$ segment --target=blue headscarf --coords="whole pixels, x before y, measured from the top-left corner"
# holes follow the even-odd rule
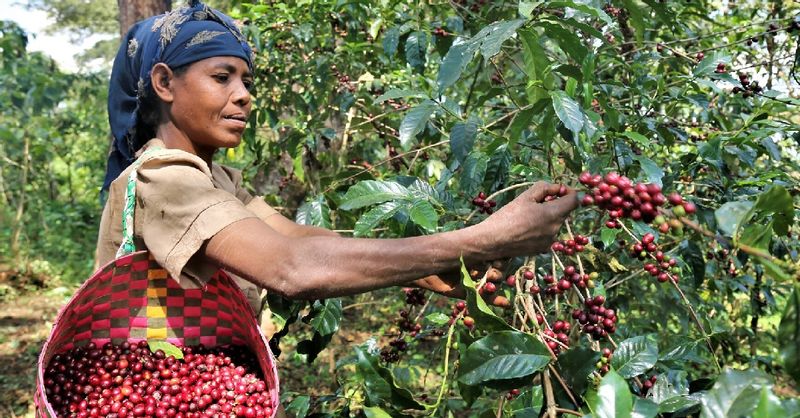
[[[135,154],[149,138],[137,138],[135,130],[140,117],[139,110],[146,92],[152,89],[150,73],[155,64],[164,63],[173,69],[207,58],[219,56],[232,56],[241,58],[246,61],[251,71],[253,59],[251,49],[231,18],[195,0],[188,6],[141,21],[132,26],[123,41],[114,61],[110,81],[108,101],[108,111],[113,140],[111,151],[109,155],[103,190],[107,190],[111,182],[128,166],[134,161]]]

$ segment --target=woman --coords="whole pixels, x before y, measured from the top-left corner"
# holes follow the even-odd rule
[[[567,215],[578,205],[574,191],[558,199],[544,203],[545,196],[558,194],[559,186],[538,183],[479,224],[455,231],[401,239],[365,239],[343,238],[328,230],[294,223],[242,189],[240,173],[211,162],[216,150],[239,145],[252,105],[249,90],[253,83],[251,50],[229,18],[197,2],[191,6],[139,22],[130,30],[115,59],[109,93],[109,112],[114,141],[104,188],[108,188],[108,198],[102,218],[97,251],[98,266],[112,260],[122,243],[122,209],[130,172],[137,172],[133,246],[148,249],[159,263],[185,286],[200,286],[220,267],[252,284],[249,289],[263,288],[290,298],[314,299],[353,294],[391,286],[415,283],[445,293],[459,289],[435,275],[458,269],[461,262],[476,263],[546,251]],[[256,305],[257,291],[249,294]]]

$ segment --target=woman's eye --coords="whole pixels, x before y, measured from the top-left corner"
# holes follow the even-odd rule
[[[248,91],[252,91],[254,87],[254,82],[251,80],[244,80],[243,83],[245,87]]]
[[[213,76],[216,80],[220,82],[224,82],[228,81],[228,77],[229,78],[227,74],[217,74]]]

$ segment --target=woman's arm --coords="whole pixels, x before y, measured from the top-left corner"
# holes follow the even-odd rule
[[[462,256],[465,262],[476,262],[546,251],[568,213],[578,205],[575,192],[550,202],[543,202],[545,196],[558,194],[559,186],[538,183],[483,222],[465,229],[425,236],[396,239],[370,239],[344,238],[332,235],[286,236],[268,224],[257,219],[246,219],[233,223],[212,237],[201,251],[220,266],[258,285],[291,298],[314,299],[352,294],[407,283],[418,278],[458,268]]]

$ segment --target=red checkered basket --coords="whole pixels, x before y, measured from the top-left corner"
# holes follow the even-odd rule
[[[243,345],[256,355],[270,394],[274,418],[279,401],[279,384],[275,359],[257,322],[253,310],[240,288],[224,271],[219,270],[203,289],[183,289],[152,257],[148,251],[127,253],[121,248],[117,258],[94,273],[80,288],[59,313],[38,359],[34,402],[37,417],[57,417],[47,399],[44,384],[45,369],[55,354],[93,342],[99,346],[111,341],[115,344],[145,340],[165,340],[177,346],[189,346],[201,344],[210,347],[225,345]],[[127,204],[134,201],[126,199],[126,210],[129,216],[124,216],[123,227],[126,236],[123,241],[131,242],[132,231],[127,226],[132,224],[132,210]],[[137,175],[133,174],[129,182],[135,185]]]

